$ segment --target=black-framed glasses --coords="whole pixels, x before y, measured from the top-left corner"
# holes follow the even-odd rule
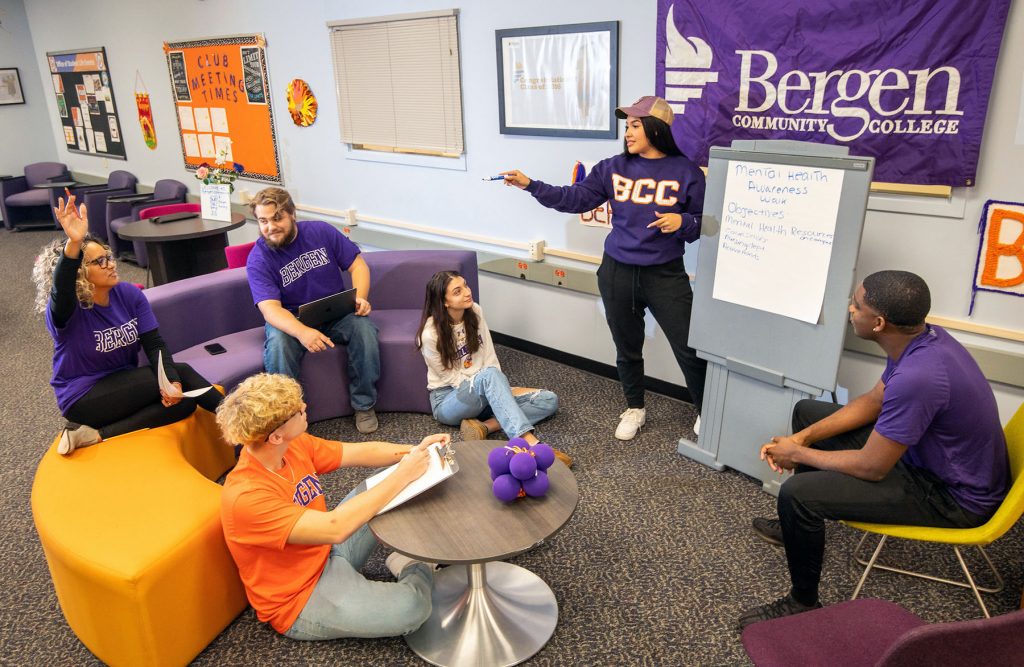
[[[113,255],[108,253],[108,254],[101,256],[89,261],[85,262],[86,265],[95,265],[102,269],[107,267],[109,265],[114,264],[116,260]]]
[[[268,440],[271,435],[279,429],[286,425],[290,421],[296,416],[301,414],[305,414],[307,407],[304,403],[299,410],[292,414],[272,429],[270,430],[264,440]]]

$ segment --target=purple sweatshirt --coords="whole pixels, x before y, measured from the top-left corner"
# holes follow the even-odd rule
[[[666,156],[655,160],[636,156],[627,157],[622,154],[600,161],[584,180],[571,186],[552,186],[533,179],[526,189],[543,205],[566,213],[580,213],[588,211],[608,201],[612,210],[612,230],[605,241],[605,252],[617,261],[628,264],[648,266],[662,264],[679,259],[684,251],[684,244],[699,238],[705,187],[704,173],[685,156]],[[665,235],[656,227],[648,228],[649,224],[657,220],[655,212],[682,214],[682,224],[677,232]]]

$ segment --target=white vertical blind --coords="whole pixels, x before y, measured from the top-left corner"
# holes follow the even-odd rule
[[[457,20],[457,10],[450,10],[440,15],[403,15],[330,23],[331,37],[342,140],[347,143],[373,149],[457,156],[463,154],[463,132]]]

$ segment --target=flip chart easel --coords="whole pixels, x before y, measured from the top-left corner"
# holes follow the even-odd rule
[[[731,147],[711,148],[689,343],[708,364],[700,435],[697,442],[680,439],[678,453],[717,469],[732,468],[761,480],[766,491],[777,494],[780,478],[759,457],[759,446],[775,435],[790,434],[792,409],[799,400],[834,391],[874,162],[872,158],[850,157],[845,147],[790,141],[734,141]]]

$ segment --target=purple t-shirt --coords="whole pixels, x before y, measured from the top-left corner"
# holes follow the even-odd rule
[[[884,391],[882,411],[874,427],[878,433],[907,447],[903,459],[905,463],[928,470],[944,482],[952,496],[964,509],[980,515],[990,514],[1001,502],[1008,491],[1010,475],[1007,449],[992,389],[977,364],[964,347],[940,327],[929,325],[924,332],[911,342],[897,361],[889,360],[882,376]]]
[[[695,241],[699,236],[705,189],[705,176],[698,166],[684,156],[670,156],[654,159],[619,154],[598,163],[584,180],[571,186],[553,186],[534,179],[526,189],[544,206],[568,213],[586,212],[608,201],[612,210],[612,229],[605,241],[605,252],[619,262],[636,265],[651,266],[677,260],[683,255],[685,243]],[[664,234],[656,227],[648,228],[649,224],[658,220],[654,212],[682,214],[682,224],[676,233]]]
[[[267,300],[279,300],[283,307],[294,313],[305,303],[346,290],[340,271],[348,269],[360,252],[358,247],[334,227],[323,221],[297,221],[297,237],[289,244],[280,248],[270,248],[263,238],[258,239],[247,259],[247,274],[250,288],[255,305]]]
[[[48,308],[45,315],[46,325],[55,342],[52,383],[59,408],[63,414],[101,379],[114,372],[137,367],[141,334],[157,329],[158,325],[149,303],[139,288],[132,284],[120,282],[109,293],[109,305],[84,308],[79,305],[63,328],[58,328],[54,325]]]

